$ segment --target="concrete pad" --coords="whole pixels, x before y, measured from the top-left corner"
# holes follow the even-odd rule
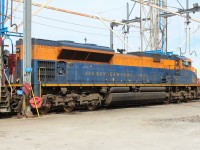
[[[192,103],[187,103],[164,105],[112,109],[106,109],[90,112],[82,112],[78,111],[70,114],[66,113],[62,114],[51,114],[41,117],[41,119],[36,118],[32,119],[0,119],[0,150],[77,150],[152,150],[200,150],[200,102],[190,102]]]

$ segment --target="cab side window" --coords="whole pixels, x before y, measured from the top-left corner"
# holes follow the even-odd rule
[[[191,62],[185,61],[183,61],[183,66],[186,67],[190,67],[191,66]]]

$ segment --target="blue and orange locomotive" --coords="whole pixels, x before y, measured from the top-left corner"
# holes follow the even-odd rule
[[[71,111],[78,107],[86,106],[91,110],[104,106],[123,105],[140,103],[165,102],[165,103],[174,102],[189,101],[197,98],[197,73],[196,69],[192,67],[192,61],[188,58],[181,56],[170,54],[161,54],[154,52],[134,52],[126,54],[116,53],[114,50],[107,47],[98,46],[94,44],[83,44],[70,41],[54,41],[39,39],[32,39],[32,67],[33,71],[31,80],[35,95],[44,99],[40,109],[49,110],[56,108],[62,108],[67,111]],[[18,40],[16,47],[16,68],[14,81],[22,85],[22,80],[23,74],[22,70],[23,56],[23,40]]]

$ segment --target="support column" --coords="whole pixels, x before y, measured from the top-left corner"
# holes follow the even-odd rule
[[[114,36],[112,31],[110,29],[110,48],[113,49],[114,48],[113,41],[113,36]],[[110,27],[113,31],[114,27],[114,23],[111,23],[110,26]]]
[[[32,58],[32,50],[31,35],[31,31],[32,13],[32,0],[25,0],[24,3],[24,13],[23,17],[24,21],[23,34],[24,34],[23,41],[23,82],[29,83],[31,86],[31,73],[30,69],[32,68],[31,64]],[[27,113],[32,111],[31,110],[29,103],[26,103],[26,108],[25,112]]]

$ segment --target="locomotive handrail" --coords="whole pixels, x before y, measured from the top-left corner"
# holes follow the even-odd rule
[[[41,69],[46,69],[46,67],[39,67],[39,69],[38,76],[39,74],[38,80],[40,83],[40,98],[42,95],[42,89],[41,76],[40,78],[41,74]],[[46,71],[45,73],[45,79],[46,77]]]
[[[12,97],[12,92],[13,90],[8,78],[6,74],[5,69],[4,70],[4,74],[6,78],[6,79],[8,82],[11,92],[11,99]]]

